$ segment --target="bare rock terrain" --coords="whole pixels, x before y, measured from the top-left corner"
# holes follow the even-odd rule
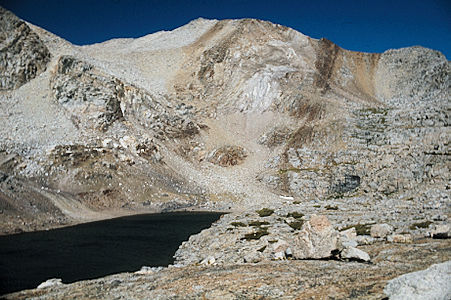
[[[450,62],[440,52],[417,46],[376,54],[347,51],[327,39],[314,39],[287,27],[259,20],[212,20],[198,19],[170,32],[159,32],[135,39],[118,39],[92,45],[76,46],[0,8],[0,234],[39,230],[130,214],[182,210],[224,211],[228,213],[210,227],[183,243],[175,255],[175,265],[162,269],[148,269],[138,274],[119,274],[96,280],[57,285],[5,296],[14,299],[82,299],[95,298],[140,299],[144,298],[167,299],[319,299],[381,299],[388,280],[408,272],[418,271],[451,259],[449,236],[450,221]]]

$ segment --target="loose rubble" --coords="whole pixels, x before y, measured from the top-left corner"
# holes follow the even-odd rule
[[[357,244],[355,230],[354,228],[339,233],[331,224],[326,216],[311,215],[305,216],[295,213],[284,215],[277,214],[261,217],[257,212],[244,212],[248,217],[242,217],[237,214],[229,214],[224,216],[210,228],[190,237],[187,242],[183,242],[175,255],[175,265],[182,266],[193,264],[209,265],[251,263],[257,263],[263,261],[293,259],[336,259],[341,258],[349,260],[370,261],[369,255],[363,251],[356,248]]]

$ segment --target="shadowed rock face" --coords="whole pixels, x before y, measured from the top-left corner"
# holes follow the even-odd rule
[[[8,90],[15,89],[26,83],[38,75],[45,70],[47,65],[50,60],[50,52],[44,44],[35,33],[31,30],[27,24],[8,11],[0,7],[0,83],[0,90]]]

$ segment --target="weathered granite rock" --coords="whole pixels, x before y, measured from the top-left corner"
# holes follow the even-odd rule
[[[353,226],[352,228],[339,232],[339,243],[340,247],[346,248],[347,247],[355,247],[358,245],[357,238],[356,230]]]
[[[156,267],[142,266],[141,269],[133,273],[136,274],[143,275],[150,274],[163,270],[163,267]]]
[[[375,241],[376,240],[372,237],[367,235],[356,236],[356,240],[359,246],[360,245],[370,245],[374,243]]]
[[[46,69],[47,65],[50,60],[50,52],[35,32],[33,32],[27,24],[5,9],[0,6],[0,26],[2,29],[0,32],[0,90],[8,90],[17,88],[34,78]]]
[[[413,242],[413,238],[411,234],[394,234],[387,236],[387,242],[398,243],[411,243]]]
[[[224,216],[210,228],[190,237],[187,242],[182,243],[175,255],[177,265],[203,264],[208,257],[215,257],[215,263],[219,265],[244,262],[253,263],[262,261],[291,259],[314,259],[329,258],[337,254],[342,248],[338,241],[339,232],[334,228],[326,216],[314,215],[304,218],[304,222],[299,215],[291,213],[284,217],[274,214],[256,219],[257,212],[249,212],[243,214],[229,214]],[[354,232],[351,230],[346,233],[352,238]]]
[[[393,232],[393,228],[391,225],[387,224],[374,224],[376,225],[372,225],[370,231],[370,235],[375,238],[384,238]]]
[[[53,279],[49,279],[42,283],[38,285],[37,289],[42,289],[55,286],[62,285],[62,279],[56,278],[51,278]]]
[[[216,259],[212,256],[211,256],[209,257],[208,257],[201,261],[201,264],[204,265],[213,265],[215,263]]]
[[[323,258],[332,256],[332,252],[338,248],[338,232],[333,227],[326,216],[322,216],[312,215],[309,221],[305,222],[300,232],[295,235],[293,250],[293,257],[298,259],[313,258]]]
[[[439,225],[435,225],[432,231],[430,231],[429,236],[433,238],[450,238],[451,236],[451,226],[448,224],[437,224]]]
[[[413,299],[411,300],[421,299],[446,300],[451,298],[451,261],[433,265],[425,270],[402,275],[394,279],[390,280],[384,290],[385,294],[392,300]]]
[[[366,262],[370,261],[370,256],[365,252],[357,248],[353,247],[346,247],[340,252],[340,256],[342,259],[355,260],[360,261],[364,261]]]
[[[378,89],[378,96],[385,99],[399,98],[403,97],[426,98],[437,94],[447,90],[450,86],[450,72],[449,65],[442,53],[419,47],[412,47],[386,51],[382,54],[376,76],[377,80],[376,86]]]

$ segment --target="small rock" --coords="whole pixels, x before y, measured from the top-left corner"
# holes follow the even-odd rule
[[[392,300],[410,299],[415,300],[425,299],[444,300],[451,299],[451,261],[433,265],[427,269],[402,275],[389,281],[384,289],[384,293]]]
[[[447,220],[447,216],[446,215],[438,214],[436,215],[435,215],[431,218],[435,221],[445,221]]]
[[[131,137],[126,135],[126,136],[121,137],[119,141],[122,147],[126,149],[136,149],[136,147],[137,143],[135,138]]]
[[[261,261],[265,258],[261,252],[257,251],[252,251],[243,256],[244,262],[249,263],[256,263]]]
[[[110,138],[108,138],[102,141],[102,145],[104,148],[108,148],[109,149],[113,148],[113,140]]]
[[[285,252],[281,251],[277,252],[275,252],[273,256],[274,260],[284,260],[285,258]]]
[[[38,285],[37,289],[41,289],[50,287],[60,285],[62,285],[62,279],[58,278],[51,278],[53,279],[49,279],[44,282],[43,282],[39,285]]]
[[[356,240],[357,237],[356,230],[353,226],[352,228],[342,231],[339,234],[339,244],[340,244],[342,248],[351,247],[356,247],[358,244]]]
[[[201,261],[201,265],[207,265],[205,266],[212,265],[216,262],[216,259],[213,257],[211,256],[209,257],[208,257]]]
[[[384,238],[393,232],[393,228],[391,225],[387,224],[376,224],[372,226],[371,225],[370,233],[371,237],[378,238]]]
[[[356,242],[357,240],[358,245],[370,245],[374,243],[375,241],[376,240],[372,237],[367,235],[360,235],[356,237]]]
[[[450,238],[451,236],[451,229],[449,224],[443,224],[439,225],[435,225],[434,229],[430,232],[429,231],[429,236],[436,239],[443,239]]]
[[[340,254],[340,257],[344,259],[357,260],[362,261],[366,261],[364,262],[370,261],[370,256],[365,252],[361,250],[354,247],[346,247],[345,250],[344,248]]]
[[[287,248],[285,251],[286,258],[287,257],[292,257],[293,254],[291,248]]]
[[[157,272],[163,269],[163,267],[155,267],[143,266],[140,270],[135,272],[135,274],[143,275],[146,274],[150,274],[156,272]]]
[[[110,288],[115,288],[119,286],[122,282],[121,280],[113,280],[110,284]]]
[[[411,234],[392,234],[387,237],[387,241],[393,243],[412,243],[413,239]]]
[[[283,240],[278,240],[277,242],[273,244],[273,249],[274,253],[283,252],[287,251],[286,250],[289,246],[287,242]]]

